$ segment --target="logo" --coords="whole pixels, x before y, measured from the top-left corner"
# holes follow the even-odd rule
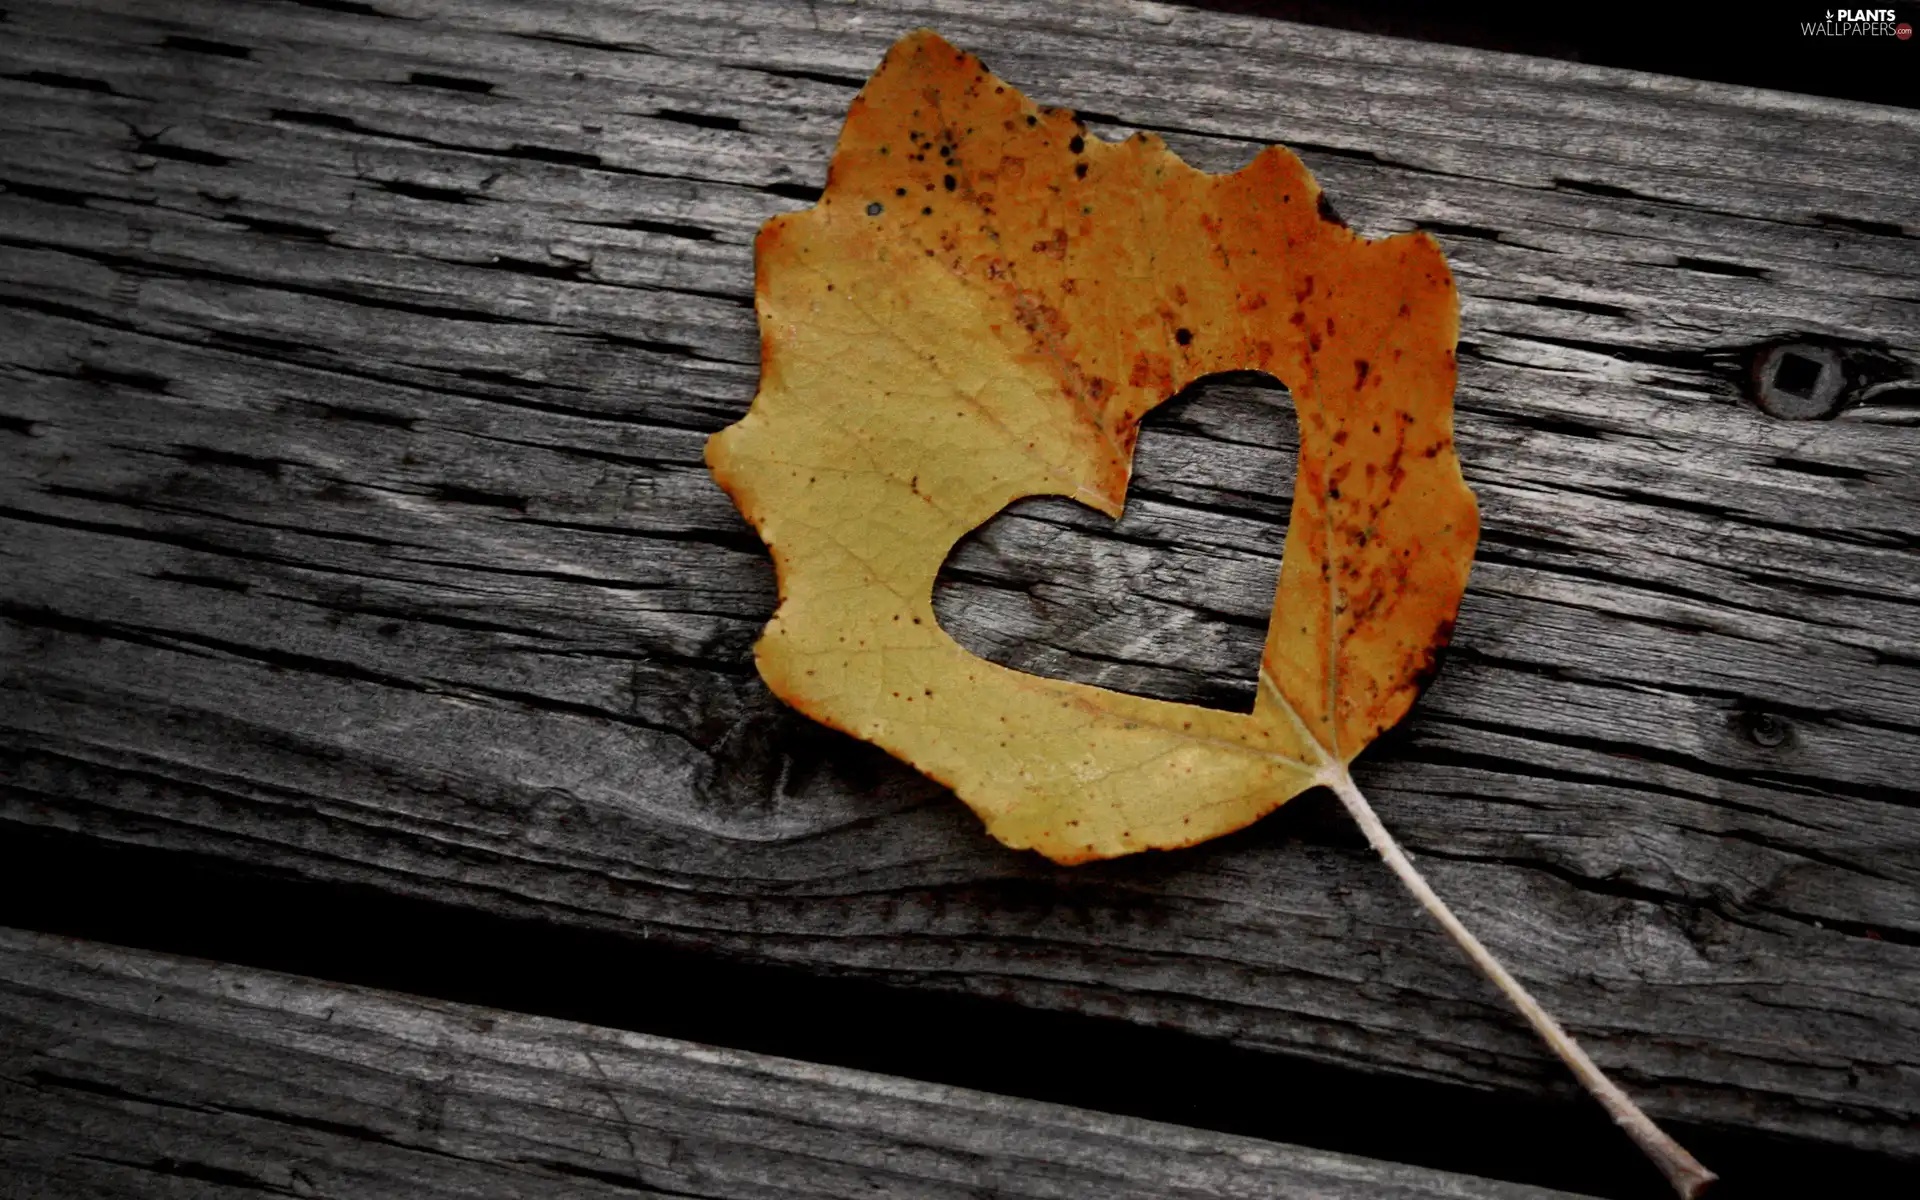
[[[1912,27],[1906,22],[1897,22],[1896,10],[1889,8],[1843,8],[1835,10],[1825,10],[1823,20],[1799,22],[1802,36],[1843,37],[1894,37],[1904,41],[1912,37]]]

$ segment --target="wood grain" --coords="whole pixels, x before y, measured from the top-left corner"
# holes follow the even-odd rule
[[[0,929],[0,1192],[32,1197],[240,1197],[264,1193],[316,1197],[741,1197],[1288,1197],[1303,1200],[1549,1200],[1571,1194],[1427,1170],[612,1030]]]
[[[173,4],[8,2],[0,55],[0,455],[3,819],[200,852],[505,914],[625,931],[723,953],[1179,1028],[1247,1047],[1538,1095],[1571,1085],[1347,830],[1287,814],[1200,850],[1064,871],[991,845],[955,801],[901,766],[785,712],[754,677],[747,649],[773,603],[766,555],[700,465],[702,439],[743,412],[757,376],[749,242],[760,221],[815,196],[844,106],[892,38],[928,23],[1040,99],[1081,108],[1101,137],[1149,127],[1209,170],[1235,166],[1268,140],[1296,147],[1358,230],[1435,229],[1464,294],[1458,444],[1487,529],[1447,669],[1402,730],[1362,758],[1356,775],[1438,890],[1651,1112],[1920,1157],[1920,759],[1917,528],[1920,320],[1920,114],[1143,5],[626,3]],[[1128,515],[1116,525],[1062,502],[1022,502],[961,545],[943,577],[940,615],[963,641],[1016,666],[1152,695],[1244,707],[1277,572],[1294,448],[1284,393],[1224,385],[1164,410],[1143,434]],[[1783,337],[1825,338],[1858,364],[1856,402],[1830,422],[1776,422],[1741,398],[1749,352]]]

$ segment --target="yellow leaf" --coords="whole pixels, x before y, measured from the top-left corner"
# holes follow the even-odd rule
[[[1191,844],[1245,826],[1344,764],[1406,712],[1451,628],[1476,543],[1477,513],[1453,449],[1451,419],[1458,299],[1438,246],[1423,233],[1369,241],[1326,216],[1318,186],[1295,155],[1273,146],[1231,176],[1195,171],[1148,134],[1108,145],[1063,111],[1038,107],[932,32],[903,38],[852,106],[818,207],[769,221],[757,240],[757,303],[763,334],[762,387],[746,419],[711,439],[708,463],[774,553],[782,600],[755,653],[774,693],[818,720],[881,746],[953,789],[1002,841],[1068,862]],[[1239,368],[1271,372],[1290,387],[1299,418],[1301,457],[1276,604],[1251,715],[1158,701],[1023,674],[972,656],[936,624],[931,599],[935,577],[955,541],[1023,495],[1065,494],[1117,517],[1124,502],[1138,422],[1146,412],[1201,375]]]
[[[1277,146],[1225,177],[1195,171],[1148,134],[1110,146],[1061,110],[1039,108],[934,33],[902,38],[851,107],[819,206],[767,222],[756,244],[763,380],[747,417],[709,440],[707,463],[773,553],[781,602],[755,649],[759,669],[775,694],[816,719],[881,746],[953,789],[1002,841],[1066,863],[1191,844],[1244,826],[1311,786],[1331,788],[1390,867],[1687,1198],[1715,1178],[1639,1110],[1446,907],[1382,826],[1347,770],[1353,757],[1405,714],[1450,634],[1477,541],[1477,510],[1452,446],[1457,296],[1438,246],[1423,233],[1369,241],[1337,222],[1301,161]],[[1245,368],[1273,373],[1289,386],[1299,419],[1300,457],[1279,585],[1251,715],[1164,702],[1023,674],[973,656],[937,626],[931,601],[936,574],[956,541],[1018,497],[1057,493],[1119,516],[1140,417],[1201,375]]]

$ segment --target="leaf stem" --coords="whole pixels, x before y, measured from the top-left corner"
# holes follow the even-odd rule
[[[1446,906],[1394,841],[1344,766],[1336,763],[1325,768],[1320,781],[1335,792],[1374,848],[1412,894],[1519,1011],[1619,1125],[1655,1163],[1684,1200],[1699,1196],[1717,1177],[1662,1130],[1628,1096],[1608,1078],[1566,1031],[1524,988]]]

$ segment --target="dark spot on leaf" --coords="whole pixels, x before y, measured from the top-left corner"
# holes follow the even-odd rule
[[[1175,338],[1178,343],[1183,346],[1189,345],[1193,338],[1192,332],[1186,328],[1180,328],[1176,330]]]
[[[872,216],[879,216],[883,211],[883,205],[876,201],[869,204],[866,209],[867,215]]]
[[[1088,170],[1088,164],[1083,162],[1076,165],[1075,170],[1076,177],[1083,179],[1086,177]]]
[[[943,182],[945,189],[951,192],[957,189],[957,181],[954,175],[948,174],[943,177]]]
[[[1072,153],[1079,154],[1083,152],[1085,147],[1084,137],[1077,135],[1069,141],[1069,148]]]
[[[1422,657],[1412,674],[1412,683],[1416,691],[1423,691],[1439,673],[1445,649],[1449,645],[1455,622],[1450,618],[1440,622],[1429,645],[1422,653]]]

